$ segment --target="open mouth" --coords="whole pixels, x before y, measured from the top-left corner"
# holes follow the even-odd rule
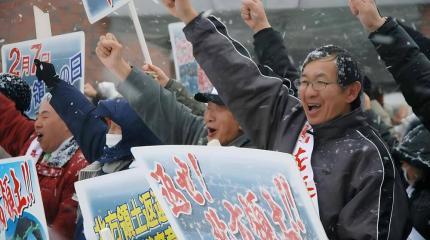
[[[208,128],[208,137],[213,137],[216,133],[216,129],[208,127],[207,130]]]
[[[321,105],[317,104],[308,104],[308,108],[309,112],[314,112],[320,109]]]
[[[37,140],[40,142],[43,137],[43,134],[39,133],[37,133],[36,137],[37,135]]]

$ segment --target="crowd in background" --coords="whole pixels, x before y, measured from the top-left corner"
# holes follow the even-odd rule
[[[0,80],[0,159],[11,156],[30,155],[38,159],[36,166],[48,225],[53,239],[85,239],[78,201],[74,197],[74,182],[127,169],[134,159],[129,148],[136,146],[171,144],[178,145],[222,145],[278,151],[292,154],[298,162],[307,158],[308,170],[300,173],[308,179],[308,191],[329,239],[430,239],[430,61],[430,40],[404,22],[400,23],[394,18],[381,16],[373,0],[349,0],[351,12],[369,33],[369,39],[393,76],[408,104],[387,109],[382,88],[362,72],[358,63],[347,50],[331,45],[323,46],[308,54],[299,70],[293,65],[288,55],[288,46],[283,43],[281,34],[271,27],[261,0],[242,0],[241,17],[254,33],[255,56],[251,56],[244,46],[230,37],[224,24],[215,17],[197,13],[188,0],[163,0],[167,10],[186,24],[184,33],[193,46],[194,56],[215,87],[211,92],[204,92],[191,96],[180,82],[170,78],[157,66],[150,64],[131,67],[121,53],[124,46],[110,33],[101,36],[96,48],[96,53],[102,63],[117,79],[116,83],[101,82],[96,87],[86,83],[84,93],[60,79],[52,64],[35,60],[37,78],[46,84],[49,92],[43,99],[36,120],[29,119],[24,112],[30,107],[30,87],[17,76],[2,74]]]

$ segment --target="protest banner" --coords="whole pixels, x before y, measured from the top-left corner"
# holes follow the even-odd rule
[[[146,63],[152,64],[152,62],[146,42],[139,19],[137,11],[133,0],[83,0],[84,7],[88,17],[90,23],[92,24],[105,17],[119,8],[128,3],[131,18],[133,22],[138,38],[144,58]]]
[[[110,229],[113,239],[120,240],[176,239],[172,229],[166,217],[142,173],[141,169],[135,168],[80,181],[75,183],[75,187],[80,207],[84,220],[84,232],[87,239],[100,239],[101,231],[106,228]]]
[[[44,61],[52,63],[55,67],[56,71],[60,78],[83,91],[85,71],[85,41],[84,32],[76,32],[37,40],[33,40],[4,45],[1,50],[2,54],[2,69],[8,73],[19,76],[25,80],[29,85],[32,92],[32,96],[30,109],[26,111],[26,115],[34,119],[42,98],[47,91],[46,87],[43,81],[38,81],[36,75],[36,67],[34,63],[34,59],[38,59]]]
[[[178,239],[327,239],[322,225],[297,168],[295,158],[289,154],[260,150],[228,147],[182,146],[153,146],[145,147],[131,148],[136,160],[131,167],[137,167],[143,172],[165,212],[170,224]]]
[[[176,76],[176,80],[180,81],[187,88],[190,93],[194,94],[198,92],[210,92],[213,87],[211,83],[201,67],[198,64],[193,55],[192,48],[192,44],[186,39],[185,35],[182,30],[185,26],[185,24],[181,22],[176,23],[172,23],[168,25],[169,32],[173,55],[175,67]]]
[[[43,240],[48,239],[48,232],[40,189],[34,159],[24,156],[14,158],[2,159],[0,163],[0,187],[1,191],[0,200],[0,239],[14,240],[21,239],[34,239]]]

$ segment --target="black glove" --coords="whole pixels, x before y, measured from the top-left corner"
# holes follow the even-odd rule
[[[45,62],[41,62],[40,60],[36,59],[33,61],[37,68],[36,73],[36,75],[39,81],[44,81],[48,88],[52,88],[53,87],[60,81],[61,81],[58,75],[57,75],[53,64]]]

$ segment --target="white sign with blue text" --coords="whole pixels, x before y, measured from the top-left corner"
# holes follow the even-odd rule
[[[175,235],[162,209],[149,186],[149,184],[142,174],[142,170],[138,168],[134,168],[76,182],[75,187],[84,221],[84,232],[87,239],[92,239],[96,240],[101,239],[102,230],[106,228],[109,229],[113,239],[132,240],[161,239],[176,239]]]
[[[0,239],[11,240],[27,239],[48,240],[48,229],[45,217],[41,193],[35,165],[35,160],[26,156],[4,159],[0,163]]]
[[[26,115],[34,119],[43,96],[47,91],[45,84],[37,79],[36,74],[36,67],[34,63],[34,59],[52,63],[55,67],[57,73],[61,79],[83,91],[85,64],[85,37],[84,32],[80,31],[56,36],[39,40],[32,40],[4,45],[1,49],[2,57],[2,66],[3,72],[19,76],[25,80],[29,85],[32,92],[32,96],[30,109],[26,111]]]
[[[152,146],[146,147],[131,148],[136,161],[130,166],[139,168],[147,179],[151,188],[164,210],[170,224],[178,239],[294,239],[298,240],[311,239],[328,239],[301,177],[294,157],[288,154],[276,152],[232,147],[179,146]]]

